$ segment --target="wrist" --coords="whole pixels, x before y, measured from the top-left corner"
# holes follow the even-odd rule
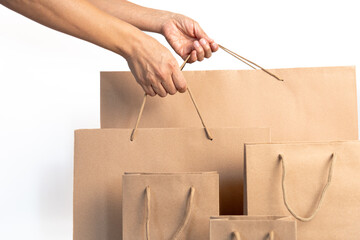
[[[168,12],[168,13],[164,15],[164,16],[161,20],[161,22],[159,28],[159,33],[165,36],[165,33],[167,26],[174,24],[177,22],[181,15],[176,13]]]
[[[165,13],[167,14],[164,14],[160,21],[159,28],[158,34],[159,33],[163,35],[164,35],[166,27],[167,26],[173,24],[175,24],[176,20],[177,19],[178,19],[180,15],[176,13],[168,12]]]
[[[145,36],[147,35],[137,28],[133,26],[130,25],[125,28],[124,27],[120,28],[118,34],[115,34],[114,43],[114,52],[122,56],[128,61],[136,52],[142,45],[143,40],[144,42],[144,34]]]

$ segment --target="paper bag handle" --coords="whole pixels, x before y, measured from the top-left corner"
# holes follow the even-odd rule
[[[269,75],[280,81],[285,81],[276,75],[270,72],[262,67],[251,61],[228,49],[219,44],[219,47],[226,52],[241,61],[254,69],[257,69],[254,67],[257,67]],[[201,114],[197,104],[189,87],[187,87],[187,91],[195,108],[203,126],[207,137],[209,140],[213,140],[213,138],[204,121]],[[143,112],[147,97],[147,95],[145,92],[143,99],[143,100],[137,119],[135,126],[132,131],[130,138],[131,141],[133,141],[140,121]],[[182,71],[190,57],[190,54],[185,60],[181,66],[180,69]]]
[[[219,47],[226,52],[236,58],[249,66],[254,69],[257,69],[254,67],[258,67],[258,68],[274,78],[280,81],[284,81],[284,80],[280,78],[276,75],[267,70],[255,63],[244,57],[243,57],[236,53],[226,48],[219,44]]]
[[[197,104],[195,100],[189,87],[187,87],[187,91],[195,108],[200,119],[204,129],[207,137],[209,140],[213,140],[213,138],[204,121],[201,114]],[[139,112],[135,126],[132,131],[131,135],[130,136],[130,140],[133,141],[135,137],[136,132],[141,118],[145,105],[147,97],[147,95],[145,92],[142,104]],[[189,55],[181,66],[180,69],[182,71],[185,66],[190,57],[190,55]]]
[[[188,198],[187,205],[185,213],[185,216],[182,223],[178,228],[171,239],[172,240],[178,240],[183,231],[187,225],[190,219],[192,213],[194,202],[195,188],[191,186],[190,191]],[[146,214],[145,218],[146,228],[146,240],[150,240],[150,225],[151,203],[150,205],[151,195],[150,186],[147,186],[145,190],[146,200]]]
[[[286,190],[285,185],[286,171],[286,167],[285,160],[282,154],[279,154],[279,160],[281,161],[282,165],[282,184],[283,200],[285,205],[287,209],[293,217],[302,222],[308,222],[312,220],[316,215],[321,207],[323,201],[327,191],[331,183],[333,174],[333,166],[337,156],[334,152],[331,156],[330,165],[329,169],[327,182],[321,193],[318,203],[313,213],[308,217],[302,217],[295,213],[294,211],[289,205],[287,198]]]
[[[232,239],[235,240],[241,240],[241,237],[240,232],[236,231],[235,230],[232,234]],[[274,231],[272,231],[267,235],[267,239],[269,240],[273,240],[275,239],[274,236]]]

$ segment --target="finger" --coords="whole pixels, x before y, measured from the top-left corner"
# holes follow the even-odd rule
[[[210,46],[208,42],[203,38],[200,41],[200,43],[202,47],[204,50],[204,54],[206,58],[210,58],[212,54],[212,51]]]
[[[150,86],[144,86],[144,89],[147,94],[148,95],[153,97],[157,95],[156,94],[152,87]]]
[[[178,92],[183,93],[187,90],[187,84],[185,79],[182,73],[179,69],[175,68],[172,74],[172,80]]]
[[[204,38],[208,43],[210,47],[212,52],[216,52],[219,48],[218,44],[212,39],[209,37],[204,33],[203,37],[201,38]]]
[[[196,29],[196,37],[199,39],[204,38],[209,44],[211,48],[212,52],[216,52],[218,49],[219,48],[217,43],[215,43],[215,41],[206,34],[204,30],[199,26],[201,25],[198,25]]]
[[[218,44],[214,42],[210,44],[212,52],[216,52],[219,48]]]
[[[155,91],[151,85],[149,87],[149,92],[153,93],[152,94],[151,96],[156,96],[157,95]]]
[[[171,77],[171,76],[168,77],[170,78],[165,81],[161,82],[161,83],[163,87],[166,91],[168,93],[171,95],[174,95],[177,91],[177,90]]]
[[[204,51],[199,42],[200,41],[195,41],[194,43],[194,47],[197,53],[197,59],[198,61],[202,61],[204,58]]]
[[[165,97],[167,96],[167,92],[166,91],[160,82],[159,82],[155,84],[153,84],[151,85],[156,94],[157,94],[161,97]]]
[[[214,40],[209,37],[208,36],[205,32],[198,23],[197,26],[195,29],[195,34],[198,39],[204,38],[210,43],[214,42]]]
[[[143,89],[146,94],[150,96],[155,96],[156,94],[152,88],[151,86],[140,84],[140,85]]]
[[[190,54],[190,59],[189,57],[188,63],[192,63],[197,61],[196,50],[193,50]]]

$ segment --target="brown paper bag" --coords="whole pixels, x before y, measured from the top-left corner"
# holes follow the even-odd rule
[[[360,146],[360,142],[356,141],[347,142],[308,143],[276,144],[252,144],[246,145],[246,192],[247,214],[252,215],[293,215],[298,221],[298,240],[322,240],[337,239],[356,240],[360,239]]]
[[[296,240],[296,222],[292,218],[283,216],[222,216],[218,217],[212,217],[210,221],[210,240]]]
[[[243,161],[244,155],[243,143],[248,142],[270,142],[270,130],[265,128],[251,129],[227,128],[210,128],[213,140],[208,140],[202,128],[170,129],[143,129],[139,128],[135,140],[129,141],[133,129],[110,129],[76,130],[75,135],[74,197],[74,240],[119,240],[122,236],[122,184],[122,173],[127,172],[185,172],[218,171],[220,178],[220,212],[224,214],[242,214],[243,186]]]
[[[282,78],[284,82],[279,81],[260,70],[227,70],[205,71],[188,71],[182,72],[191,88],[208,125],[214,127],[239,127],[243,128],[268,127],[272,128],[272,141],[318,141],[341,140],[358,140],[356,82],[354,67],[321,67],[314,68],[273,69],[269,70]],[[101,128],[132,128],[138,114],[138,110],[142,102],[143,90],[138,85],[130,72],[101,72]],[[150,98],[144,110],[144,119],[140,125],[142,127],[198,127],[198,120],[189,97],[180,93],[163,99],[158,97]],[[181,112],[181,114],[168,114]]]
[[[139,173],[125,174],[123,177],[123,239],[130,240],[155,239],[159,240],[180,239],[195,240],[204,239],[209,239],[209,222],[210,216],[215,216],[219,215],[219,175],[215,172],[203,172],[199,173]]]

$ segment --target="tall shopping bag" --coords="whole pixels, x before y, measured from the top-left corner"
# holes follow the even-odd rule
[[[268,127],[272,128],[272,141],[317,141],[358,140],[358,123],[355,68],[349,67],[324,67],[273,69],[269,70],[285,81],[280,81],[260,70],[222,70],[200,71],[183,71],[184,76],[196,96],[197,103],[203,111],[202,113],[208,124],[213,127],[239,127],[243,128]],[[101,72],[101,128],[132,128],[138,114],[138,106],[141,105],[143,92],[130,72]],[[197,127],[197,114],[193,111],[191,102],[185,94],[176,94],[162,99],[158,97],[149,98],[144,113],[144,118],[140,126],[149,128],[184,127]],[[172,112],[181,112],[181,114],[168,114]]]
[[[199,172],[197,173],[126,173],[123,177],[123,212],[123,239],[130,240],[153,239],[161,240],[176,239],[185,239],[190,240],[209,239],[209,229],[210,217],[219,215],[219,175],[215,172]]]
[[[246,158],[245,163],[246,185],[246,213],[250,215],[291,215],[298,221],[298,240],[322,240],[337,239],[356,240],[360,239],[360,194],[360,141],[340,141],[338,142],[306,143],[249,144],[246,145]]]

